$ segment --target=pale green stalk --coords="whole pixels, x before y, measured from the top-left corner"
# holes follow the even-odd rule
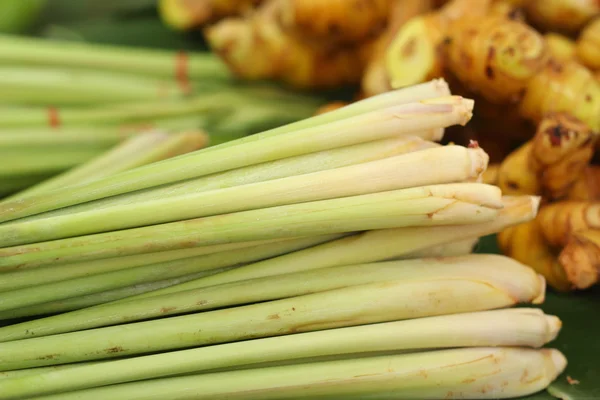
[[[129,255],[237,242],[308,236],[397,227],[471,224],[493,220],[502,206],[500,190],[495,186],[473,183],[452,184],[428,186],[357,196],[267,208],[137,228],[0,249],[0,269],[5,270],[13,269],[25,263],[44,265],[52,264],[58,258],[64,262],[71,262]]]
[[[0,321],[26,317],[50,315],[68,311],[76,310],[101,304],[107,303],[150,292],[204,277],[209,276],[214,273],[223,273],[229,269],[228,268],[206,271],[194,274],[147,283],[140,284],[98,293],[41,304],[33,306],[20,308],[16,310],[11,310],[4,312],[0,312]]]
[[[132,72],[171,78],[176,75],[177,53],[169,51],[64,42],[51,41],[3,35],[0,39],[0,51],[3,55],[1,62],[8,63],[61,66],[98,69],[108,71]],[[290,130],[309,127],[403,102],[414,101],[450,95],[446,81],[439,79],[388,93],[356,102],[343,109],[297,122],[294,126],[276,128],[268,134],[279,134]],[[217,56],[207,53],[187,54],[187,73],[191,79],[202,79],[229,76],[228,69]],[[229,147],[231,143],[224,143],[222,147]],[[250,136],[249,141],[255,140]]]
[[[199,113],[215,113],[229,110],[245,101],[249,101],[246,97],[228,90],[222,90],[217,93],[205,94],[185,99],[166,101],[150,100],[117,104],[105,104],[88,108],[62,107],[53,111],[46,108],[41,108],[34,110],[25,110],[18,112],[4,112],[0,114],[0,128],[40,127],[51,126],[53,118],[62,126],[117,124],[130,123],[158,119],[188,116]]]
[[[495,274],[485,274],[484,269],[468,277],[445,280],[430,276],[418,278],[364,284],[279,300],[226,309],[62,334],[0,343],[0,370],[9,370],[125,356],[264,337],[389,321],[503,308],[517,304],[543,301],[545,289],[543,279],[525,267],[521,267],[521,274],[513,275],[514,269],[493,268]],[[196,301],[205,301],[203,296]]]
[[[443,257],[460,256],[472,253],[479,240],[479,237],[474,237],[430,247],[425,249],[420,250],[401,256],[402,259],[411,259],[425,257]]]
[[[454,146],[444,146],[340,168],[223,189],[180,196],[59,216],[0,225],[0,247],[5,247],[138,227],[257,209],[368,194],[408,188],[465,181],[477,177],[487,168],[488,156],[483,150]]]
[[[562,373],[568,361],[558,349],[547,349],[474,347],[359,358],[335,361],[291,365],[170,378],[117,385],[40,397],[39,400],[142,400],[194,400],[227,398],[233,400],[303,399],[392,399],[424,400],[450,398],[496,399],[501,398],[521,398],[545,389]]]
[[[182,87],[175,82],[155,79],[137,75],[123,74],[112,72],[79,70],[71,68],[63,68],[33,67],[21,65],[0,66],[0,85],[3,89],[0,93],[0,100],[17,104],[48,106],[85,106],[107,103],[121,103],[139,101],[146,101],[154,99],[163,100],[185,97],[186,93]]]
[[[268,276],[336,266],[371,262],[398,258],[423,249],[463,239],[482,236],[498,232],[505,228],[532,220],[537,214],[539,198],[528,196],[519,196],[515,197],[505,196],[502,201],[504,206],[493,221],[470,225],[404,228],[378,230],[361,233],[285,255],[245,266],[236,270],[170,287],[134,297],[141,298],[216,285]]]
[[[0,40],[0,52],[3,56],[0,62],[4,64],[29,64],[37,66],[53,66],[77,68],[88,68],[109,71],[117,71],[151,75],[163,78],[176,78],[177,60],[177,52],[153,49],[143,49],[135,47],[117,46],[62,41],[7,35],[1,35]],[[187,74],[190,79],[222,79],[230,76],[226,66],[215,55],[205,52],[197,52],[186,55]]]
[[[244,248],[178,260],[152,264],[110,272],[34,286],[2,292],[0,296],[0,311],[16,309],[33,305],[106,291],[138,284],[178,277],[195,273],[249,263],[292,252],[323,241],[334,239],[336,236],[321,237],[294,240],[290,240]],[[53,273],[44,269],[37,274],[46,273]],[[10,286],[10,276],[6,281]]]
[[[0,179],[15,177],[22,175],[38,175],[45,174],[49,175],[59,173],[88,161],[106,151],[106,148],[60,148],[50,151],[46,148],[37,147],[39,148],[17,149],[19,150],[7,149],[0,149]]]
[[[108,125],[72,127],[42,127],[5,129],[0,132],[0,147],[17,149],[35,146],[42,146],[49,148],[56,146],[64,146],[73,147],[80,146],[101,147],[105,148],[116,145],[130,137],[154,129],[172,132],[183,130],[202,129],[206,124],[206,116],[196,116],[192,117],[180,117],[171,119],[153,120],[137,123],[112,126]]]
[[[100,156],[39,184],[31,187],[9,198],[10,201],[54,189],[87,182],[129,169],[155,162],[202,148],[208,143],[208,136],[200,131],[194,131],[172,134],[157,131],[138,135],[133,137]]]
[[[441,146],[436,143],[424,140],[418,137],[400,137],[380,140],[282,159],[223,172],[134,192],[64,208],[36,215],[23,219],[27,220],[90,210],[95,210],[120,205],[134,204],[140,202],[214,190],[249,184],[316,172],[374,161],[393,156]]]
[[[9,202],[0,208],[1,221],[11,220],[88,201],[233,169],[289,157],[401,135],[408,135],[427,132],[455,124],[464,124],[470,119],[473,106],[473,101],[454,96],[391,107],[317,127],[269,137],[259,141],[241,144],[234,149],[220,149],[171,159],[125,172],[93,182],[64,190],[58,190],[20,202]]]
[[[0,196],[8,195],[36,184],[50,177],[47,175],[33,175],[14,176],[8,177],[0,178]]]
[[[33,368],[17,370],[0,372],[0,381],[4,380],[13,379],[19,379],[28,376],[36,375],[52,371],[56,371],[69,368],[73,368],[85,365],[91,365],[93,364],[98,365],[102,363],[114,361],[115,360],[105,360],[101,361],[78,363],[68,364],[45,367]]]
[[[307,358],[373,352],[483,346],[504,346],[539,347],[555,339],[561,327],[561,322],[557,317],[546,315],[540,310],[522,308],[430,317],[305,333],[218,345],[112,361],[96,362],[52,370],[47,367],[27,371],[23,376],[0,380],[0,399],[10,399],[56,393],[175,375],[203,372],[221,368],[252,367],[256,364],[281,361],[299,361]]]
[[[218,146],[219,149],[235,146],[302,129],[311,128],[348,118],[393,106],[440,97],[451,95],[448,85],[444,79],[435,79],[430,81],[409,87],[394,90],[358,101],[327,113],[317,115],[254,135],[237,140],[239,141],[225,143]],[[216,148],[209,148],[204,151],[211,151]]]
[[[478,279],[489,282],[491,276],[508,281],[514,277],[519,277],[527,282],[535,282],[537,278],[531,269],[503,256],[487,255],[469,255],[455,258],[408,260],[334,267],[254,279],[146,298],[103,305],[46,318],[35,320],[0,328],[0,342],[64,333],[179,314],[202,311],[292,297],[370,283],[401,280],[413,281],[433,278],[438,281],[456,279]],[[2,294],[2,304],[6,303],[5,298],[10,302],[12,292]],[[532,294],[544,287],[538,283],[536,289],[532,289]],[[68,289],[56,287],[55,291]],[[216,267],[227,266],[222,263]],[[72,286],[79,286],[74,281]]]
[[[137,255],[95,260],[76,263],[71,263],[46,266],[42,270],[25,265],[18,269],[0,274],[0,292],[84,277],[88,277],[101,274],[160,263],[166,263],[182,259],[193,260],[199,257],[214,253],[223,253],[227,251],[234,251],[260,246],[267,248],[287,248],[297,250],[316,245],[342,237],[342,233],[333,235],[315,236],[304,238],[280,239],[234,243],[152,253],[144,253]]]

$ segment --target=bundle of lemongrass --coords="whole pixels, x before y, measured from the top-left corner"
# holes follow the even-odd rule
[[[532,219],[537,214],[538,198],[527,196],[502,196],[498,188],[478,182],[487,166],[487,155],[481,148],[437,145],[445,127],[469,121],[474,102],[450,94],[444,81],[434,81],[357,102],[347,107],[249,137],[117,173],[83,180],[64,189],[48,187],[0,204],[0,319],[30,317],[0,329],[0,399],[214,399],[351,398],[369,399],[506,398],[523,396],[546,388],[567,365],[559,350],[539,348],[557,337],[561,321],[535,308],[508,309],[516,304],[538,304],[544,301],[545,281],[531,269],[503,256],[470,254],[477,238]]]
[[[22,38],[15,36],[0,36],[0,88],[0,197],[27,187],[98,156],[108,149],[133,135],[153,129],[174,132],[203,128],[211,134],[212,145],[311,116],[319,105],[318,100],[269,86],[235,82],[230,78],[226,68],[216,57],[208,53],[186,54],[169,51],[147,50]]]

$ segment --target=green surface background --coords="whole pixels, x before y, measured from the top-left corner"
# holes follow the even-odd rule
[[[157,15],[154,0],[46,0],[44,8],[25,3],[40,3],[44,0],[0,0],[0,6],[10,7],[14,14],[0,13],[0,30],[18,30],[24,33],[51,38],[173,49],[205,50],[200,33],[183,34],[171,31],[163,25]],[[548,390],[555,396],[567,400],[600,399],[600,287],[583,293],[569,294],[557,294],[550,290],[542,307],[547,313],[559,316],[563,322],[563,328],[559,337],[551,346],[560,349],[567,356],[569,363],[567,370]],[[498,253],[495,238],[491,236],[483,239],[476,251],[482,253]],[[527,398],[539,400],[555,398],[547,392],[542,392]],[[566,380],[567,375],[581,383],[571,386]],[[326,93],[325,98],[340,97],[345,93]],[[26,11],[16,10],[15,3],[22,4]]]

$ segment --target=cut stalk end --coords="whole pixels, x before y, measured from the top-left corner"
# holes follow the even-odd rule
[[[565,369],[567,365],[567,360],[563,353],[556,349],[542,349],[542,351],[547,358],[550,364],[550,368],[551,372],[550,371],[552,381],[556,379]]]
[[[557,316],[549,315],[545,315],[546,322],[548,327],[548,330],[546,339],[546,343],[553,341],[556,339],[562,327],[562,322]]]
[[[532,302],[534,304],[542,304],[545,302],[546,286],[546,280],[544,276],[540,274],[538,274],[539,281],[540,285],[540,291],[539,296],[533,299]]]

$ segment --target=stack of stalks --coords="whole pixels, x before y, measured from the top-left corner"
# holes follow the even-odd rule
[[[0,88],[0,196],[13,193],[96,157],[131,136],[154,129],[167,133],[179,133],[203,129],[210,134],[212,145],[310,116],[318,106],[318,99],[292,94],[274,86],[242,84],[231,79],[225,66],[211,53],[189,54],[158,50],[135,49],[78,43],[60,42],[11,36],[0,36]]]
[[[470,254],[478,238],[535,218],[539,197],[503,195],[498,187],[480,183],[488,162],[487,154],[474,143],[470,147],[437,145],[447,127],[469,122],[474,101],[451,94],[445,82],[438,80],[376,96],[324,114],[213,147],[101,177],[75,177],[79,183],[62,189],[49,187],[0,204],[0,318],[7,322],[0,330],[0,399],[156,399],[387,398],[416,399],[521,397],[544,389],[565,369],[566,359],[557,349],[539,348],[558,336],[561,321],[535,308],[509,308],[518,304],[542,304],[546,280],[529,268],[505,256]]]

